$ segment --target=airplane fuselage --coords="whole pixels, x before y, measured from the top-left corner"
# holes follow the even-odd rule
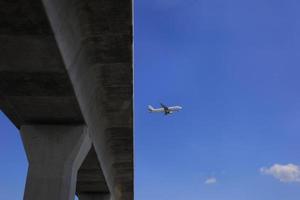
[[[161,108],[154,108],[150,105],[149,104],[148,109],[151,112],[161,112],[166,114],[164,115],[171,114],[174,112],[177,112],[181,110],[183,108],[180,106],[175,106],[167,107],[165,106]]]

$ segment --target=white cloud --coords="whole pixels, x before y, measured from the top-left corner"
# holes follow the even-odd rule
[[[217,179],[215,177],[211,177],[207,179],[206,179],[204,183],[207,184],[213,184],[217,183]]]
[[[282,182],[300,182],[300,166],[299,166],[292,164],[283,165],[277,164],[275,164],[269,168],[264,168],[266,167],[261,168],[260,171],[263,174],[270,175],[278,179]]]

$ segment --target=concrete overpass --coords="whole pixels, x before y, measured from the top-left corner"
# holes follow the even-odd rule
[[[132,0],[2,0],[0,5],[0,106],[2,110],[20,131],[29,164],[24,196],[24,200],[73,200],[75,194],[82,200],[106,199],[115,200],[133,200],[133,75],[132,40],[133,36],[132,9]]]

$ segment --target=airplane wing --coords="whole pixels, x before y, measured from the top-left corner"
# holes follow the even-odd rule
[[[169,108],[165,105],[161,103],[159,104],[163,107],[165,114],[166,115],[170,114]]]
[[[161,103],[159,104],[165,109],[163,110],[168,110],[168,107],[165,105]]]

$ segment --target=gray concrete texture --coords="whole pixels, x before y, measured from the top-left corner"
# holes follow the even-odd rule
[[[110,200],[110,196],[106,194],[98,193],[85,193],[78,195],[79,199],[82,200]]]
[[[29,166],[24,196],[24,200],[54,200],[52,199],[61,200],[73,200],[75,195],[77,171],[91,148],[91,142],[84,126],[67,126],[35,125],[23,125],[20,130],[22,139],[28,160]]]
[[[45,125],[54,126],[85,126],[92,144],[78,171],[78,177],[76,189],[76,194],[110,194],[111,200],[133,200],[133,98],[132,21],[132,0],[18,0],[10,1],[0,1],[0,108],[18,128],[28,125],[35,126]]]

